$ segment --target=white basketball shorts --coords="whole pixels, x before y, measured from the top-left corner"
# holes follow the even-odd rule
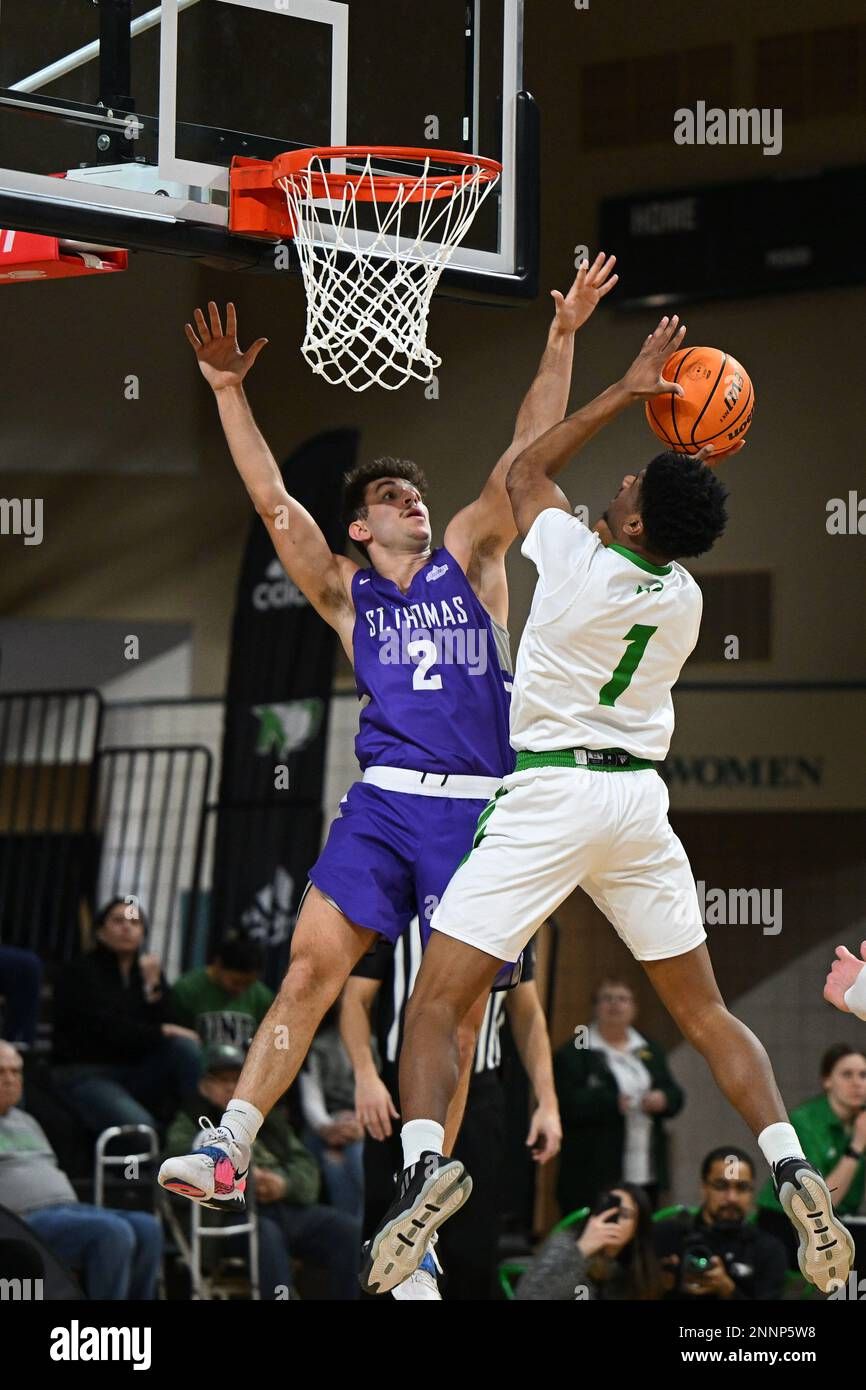
[[[508,962],[516,959],[541,925],[577,887],[582,887],[608,919],[637,960],[665,959],[690,951],[706,939],[694,880],[683,846],[668,822],[669,796],[663,780],[654,770],[609,771],[564,767],[538,767],[509,775],[479,820],[471,852],[454,874],[431,920],[431,927]]]

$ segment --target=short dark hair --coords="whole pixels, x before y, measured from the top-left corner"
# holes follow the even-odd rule
[[[342,517],[346,528],[354,521],[366,519],[367,509],[365,498],[368,485],[382,478],[392,477],[404,479],[418,489],[422,499],[426,499],[428,484],[425,474],[413,460],[384,456],[358,465],[343,476]],[[364,544],[353,541],[358,550],[366,556],[368,548]]]
[[[633,998],[635,998],[635,988],[624,977],[613,974],[608,974],[599,978],[592,991],[591,1000],[593,1007],[597,1005],[599,997],[603,988],[610,985],[616,985],[629,991]]]
[[[752,1178],[755,1174],[754,1160],[743,1149],[729,1145],[723,1145],[715,1148],[708,1153],[703,1160],[700,1173],[702,1181],[706,1181],[713,1164],[719,1161],[727,1162],[731,1158],[735,1158],[740,1162],[748,1165]]]
[[[644,529],[646,549],[669,560],[698,556],[708,551],[724,531],[728,518],[725,502],[728,495],[713,469],[689,456],[667,450],[653,458],[644,472],[640,495],[640,510]]]
[[[259,973],[263,967],[264,956],[261,944],[246,935],[229,935],[214,950],[213,961],[220,964],[223,968],[244,973]]]
[[[866,1055],[865,1049],[848,1046],[844,1043],[836,1043],[826,1050],[821,1059],[820,1068],[820,1074],[822,1081],[826,1080],[831,1074],[837,1064],[846,1057],[850,1055]]]
[[[104,926],[108,917],[115,907],[120,905],[129,911],[130,920],[138,918],[144,930],[147,931],[148,923],[144,909],[132,893],[127,895],[117,895],[104,904],[96,913],[94,919],[94,930],[98,930]]]

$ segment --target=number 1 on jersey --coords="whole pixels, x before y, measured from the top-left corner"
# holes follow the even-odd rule
[[[626,650],[608,682],[602,687],[599,697],[599,704],[605,706],[613,706],[618,698],[629,686],[636,670],[645,653],[649,641],[658,628],[654,626],[635,624],[623,638],[627,645]]]

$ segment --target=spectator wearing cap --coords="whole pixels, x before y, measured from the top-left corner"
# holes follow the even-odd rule
[[[218,948],[210,964],[182,975],[171,988],[170,997],[173,1017],[178,1022],[195,1031],[205,1044],[225,1043],[246,1048],[273,1001],[273,993],[261,981],[263,954],[261,946],[247,936],[229,936]]]
[[[60,1168],[52,1146],[36,1120],[21,1108],[23,1066],[19,1053],[8,1043],[0,1041],[0,1204],[24,1220],[55,1257],[80,1274],[87,1297],[97,1300],[154,1300],[163,1247],[160,1224],[152,1214],[138,1211],[113,1211],[79,1202],[71,1182]]]
[[[316,1161],[297,1136],[279,1106],[268,1114],[256,1140],[252,1173],[258,1218],[260,1287],[263,1300],[282,1298],[293,1289],[292,1259],[298,1258],[325,1270],[330,1298],[337,1301],[357,1299],[361,1236],[361,1224],[339,1210],[318,1204],[321,1179]],[[204,1071],[197,1093],[183,1105],[168,1130],[166,1157],[192,1151],[199,1133],[199,1117],[216,1127],[238,1084],[244,1060],[243,1050],[227,1044],[213,1044],[205,1050]]]
[[[64,969],[56,980],[54,1003],[54,1072],[83,1123],[95,1134],[112,1125],[137,1124],[155,1126],[173,1112],[180,1098],[196,1088],[201,1065],[200,1042],[195,1032],[172,1021],[168,987],[158,957],[143,952],[147,923],[142,911],[131,898],[115,897],[96,914],[96,947]]]

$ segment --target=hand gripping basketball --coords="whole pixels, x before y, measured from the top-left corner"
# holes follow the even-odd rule
[[[622,386],[637,399],[649,399],[662,394],[683,395],[683,388],[673,382],[666,380],[663,374],[665,364],[673,352],[681,345],[686,333],[686,324],[680,324],[678,316],[663,316],[655,330],[646,339],[637,357],[622,379]]]

